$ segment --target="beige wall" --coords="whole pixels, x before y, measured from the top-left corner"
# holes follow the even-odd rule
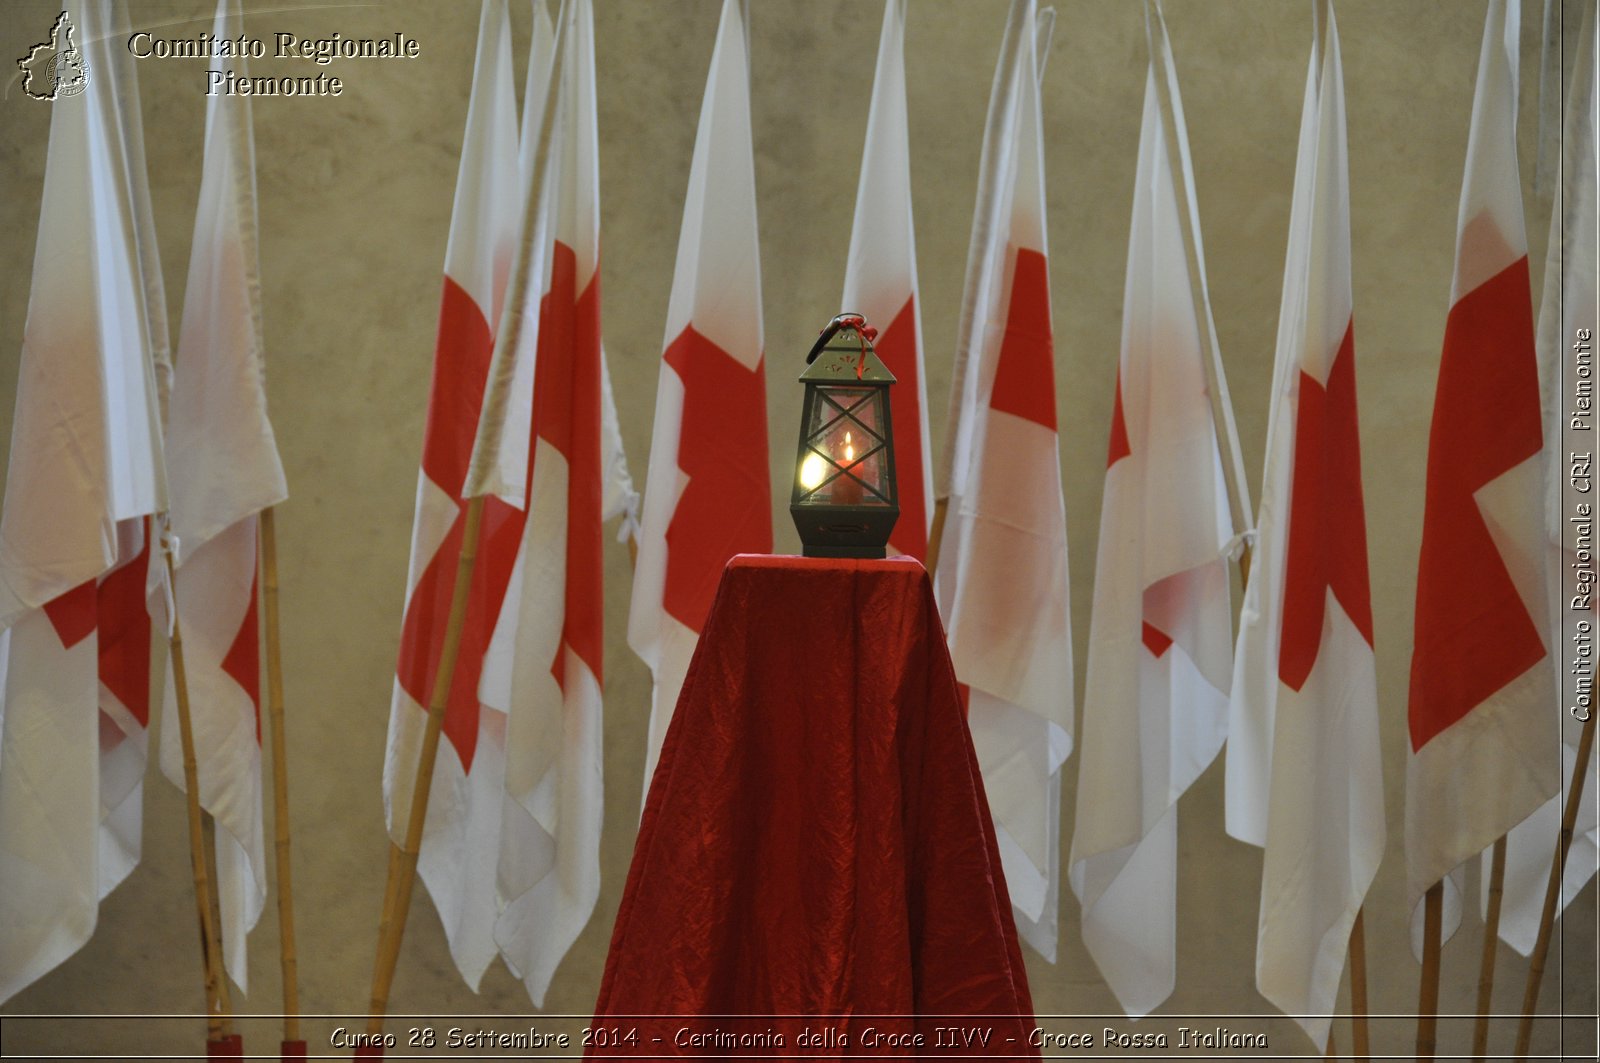
[[[370,7],[246,1],[249,31],[368,36],[403,30],[422,42],[416,62],[336,62],[341,98],[258,100],[255,109],[270,397],[291,491],[279,522],[303,1000],[308,1013],[364,1011],[385,865],[379,782],[444,249],[472,61],[477,5],[409,0]],[[1390,839],[1368,914],[1372,1007],[1381,1014],[1412,1011],[1419,972],[1404,943],[1403,795],[1406,694],[1427,432],[1449,288],[1455,219],[1484,0],[1346,0],[1338,6],[1348,87],[1357,349]],[[1061,442],[1073,569],[1073,622],[1081,671],[1088,623],[1145,55],[1141,6],[1131,0],[1056,0],[1058,19],[1044,93]],[[1170,0],[1168,16],[1188,113],[1217,322],[1253,488],[1258,487],[1296,135],[1310,33],[1310,4],[1258,0]],[[783,483],[798,419],[800,357],[839,299],[881,7],[876,0],[755,0],[751,23],[756,165],[762,241],[774,483]],[[691,146],[719,5],[718,0],[596,0],[602,164],[604,329],[633,477],[643,485],[664,319]],[[193,1013],[203,1006],[181,799],[152,769],[142,866],[105,903],[90,945],[5,1006],[7,1051],[195,1050],[198,1022],[15,1021],[17,1013]],[[907,45],[913,172],[934,447],[943,446],[943,417],[986,99],[1006,6],[1004,0],[912,0]],[[1166,1014],[1263,1016],[1223,1024],[1270,1034],[1275,1051],[1304,1052],[1307,1044],[1253,989],[1253,944],[1261,856],[1222,833],[1220,763],[1182,801],[1179,982]],[[607,812],[600,907],[555,979],[549,1010],[582,1013],[592,1006],[634,838],[650,675],[624,644],[630,571],[622,547],[607,545]],[[139,64],[156,217],[174,323],[180,314],[201,153],[203,61],[154,59]],[[0,439],[8,439],[50,111],[24,96],[13,78],[0,105]],[[497,965],[474,996],[452,969],[436,915],[419,890],[393,999],[394,1012],[511,1014],[530,1010],[521,986]],[[1116,1008],[1081,943],[1074,900],[1063,897],[1061,962],[1029,962],[1039,1012],[1092,1015]],[[1567,920],[1564,998],[1554,955],[1542,1007],[1595,1011],[1593,885]],[[1541,275],[1549,201],[1532,195],[1540,3],[1524,3],[1521,145],[1536,285]],[[1480,925],[1472,914],[1445,954],[1444,1010],[1472,1010]],[[178,36],[210,29],[211,0],[146,0],[133,5],[134,23]],[[279,1008],[271,905],[252,939],[250,1013]],[[0,56],[18,56],[51,25],[58,0],[7,3]],[[1526,963],[1501,949],[1499,1010],[1515,1010]],[[1376,1046],[1406,1051],[1411,1021],[1379,1023]],[[779,551],[798,548],[790,521],[774,499]],[[1063,828],[1070,831],[1077,759],[1067,763]],[[1465,1051],[1466,1026],[1447,1024],[1441,1049]],[[515,3],[516,50],[524,53],[529,13]],[[250,1043],[263,1051],[278,1035],[261,1024]],[[1592,1021],[1570,1028],[1594,1045]],[[1538,1044],[1554,1052],[1554,1022]]]

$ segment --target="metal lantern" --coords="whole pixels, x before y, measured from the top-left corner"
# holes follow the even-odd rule
[[[808,367],[799,379],[805,387],[795,478],[790,508],[807,557],[881,558],[899,515],[889,394],[894,377],[872,351],[871,341],[877,333],[857,314],[835,316],[807,356]]]

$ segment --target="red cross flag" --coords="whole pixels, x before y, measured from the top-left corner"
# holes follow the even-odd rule
[[[592,0],[569,0],[562,6],[553,61],[542,56],[543,22],[535,27],[535,60],[553,71],[548,87],[530,82],[523,128],[523,177],[529,182],[523,226],[524,259],[514,272],[466,493],[501,497],[522,505],[525,515],[515,566],[484,664],[478,696],[485,712],[504,713],[504,802],[498,853],[478,868],[485,875],[494,867],[499,908],[493,936],[500,953],[539,1007],[562,957],[586,924],[599,894],[599,846],[603,813],[602,740],[602,523],[634,505],[601,346],[599,184]],[[546,145],[542,175],[535,175],[539,143]]]
[[[387,821],[392,838],[404,836],[431,689],[438,664],[464,530],[465,484],[518,231],[521,205],[517,150],[517,120],[506,0],[483,0],[473,79],[445,261],[443,294],[418,485],[405,608],[383,779]],[[522,514],[512,504],[493,497],[486,502],[464,629],[435,768],[419,870],[443,922],[453,958],[467,983],[475,988],[497,951],[493,936],[497,910],[493,856],[498,850],[504,776],[504,715],[480,710],[478,692],[485,654],[505,597],[520,539]]]
[[[235,982],[247,989],[246,936],[259,917],[266,895],[260,732],[260,672],[257,599],[257,513],[285,499],[287,488],[266,409],[253,137],[248,97],[208,96],[204,161],[167,428],[172,530],[180,546],[175,591],[184,649],[201,805],[212,813],[216,826],[217,883],[224,959]],[[169,677],[162,734],[161,767],[181,787],[184,777],[174,684]],[[214,27],[217,39],[236,39],[243,29],[237,0],[220,0]],[[215,57],[210,69],[246,75],[246,59]]]
[[[53,110],[0,536],[0,1001],[6,1000],[78,951],[94,930],[99,900],[126,875],[139,857],[139,821],[149,689],[149,621],[144,608],[150,515],[166,508],[166,493],[154,365],[166,342],[155,263],[134,72],[114,43],[119,26],[108,6],[73,2],[53,29],[58,52],[75,51],[89,75],[79,95],[60,95]]]
[[[1356,394],[1344,90],[1337,28],[1328,4],[1326,25],[1315,34],[1303,110],[1277,345],[1256,555],[1243,608],[1234,679],[1227,766],[1227,825],[1231,835],[1265,848],[1257,937],[1256,982],[1264,997],[1295,1017],[1320,1050],[1326,1042],[1352,926],[1382,856],[1386,837]]]
[[[1192,232],[1199,231],[1175,69],[1158,6],[1153,19],[1136,176],[1123,313],[1123,331],[1101,516],[1081,739],[1082,749],[1069,879],[1081,903],[1084,943],[1127,1013],[1146,1015],[1171,994],[1176,971],[1177,801],[1220,750],[1226,731],[1232,631],[1228,565],[1235,534],[1207,380],[1203,334],[1215,338],[1207,296],[1191,287],[1182,188]],[[1177,129],[1178,159],[1167,152],[1168,124]]]
[[[769,553],[773,543],[759,262],[746,36],[739,0],[725,0],[712,56],[692,160],[668,313],[631,603],[628,642],[653,672],[654,686],[645,764],[645,795],[682,683],[724,566],[735,553]]]
[[[1597,322],[1596,149],[1600,107],[1595,70],[1595,8],[1585,7],[1585,30],[1575,54],[1562,137],[1562,173],[1552,211],[1537,335],[1546,438],[1546,555],[1553,587],[1566,588],[1552,595],[1551,632],[1574,631],[1579,620],[1595,624],[1596,594],[1571,577],[1583,568],[1577,548],[1581,538],[1593,543],[1593,510],[1585,533],[1575,504],[1586,500],[1568,486],[1570,449],[1554,444],[1568,431],[1575,442],[1594,430],[1592,416],[1578,419],[1587,429],[1571,426],[1573,369],[1579,356],[1593,357]],[[1560,702],[1564,741],[1561,774],[1564,789],[1508,834],[1499,937],[1525,956],[1531,953],[1536,942],[1555,841],[1559,834],[1567,790],[1576,776],[1578,738],[1583,724],[1572,712],[1594,712],[1592,676],[1576,676],[1558,651],[1550,657]],[[1596,826],[1600,781],[1593,755],[1586,766],[1579,812],[1565,867],[1557,912],[1564,909],[1592,877],[1600,860],[1600,826]]]
[[[1556,698],[1549,662],[1541,407],[1530,298],[1528,261],[1515,142],[1519,4],[1490,0],[1479,64],[1458,222],[1456,261],[1430,437],[1409,702],[1411,748],[1406,791],[1407,878],[1415,931],[1420,932],[1420,903],[1426,891],[1443,879],[1445,936],[1459,923],[1459,887],[1453,872],[1527,817],[1560,790]]]
[[[1015,0],[994,91],[1008,103],[992,113],[984,150],[999,154],[992,203],[980,202],[976,214],[996,223],[974,235],[982,244],[968,255],[974,343],[954,384],[958,416],[952,429],[951,490],[936,586],[957,677],[969,690],[969,722],[994,822],[1007,884],[1022,938],[1053,962],[1058,938],[1060,767],[1072,748],[1072,669],[1065,514],[1059,465],[1045,205],[1037,16],[1034,0]]]

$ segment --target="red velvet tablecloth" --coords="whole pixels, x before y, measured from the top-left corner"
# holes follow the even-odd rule
[[[911,558],[863,561],[740,555],[727,566],[686,680],[652,782],[596,1008],[594,1052],[641,1058],[690,1054],[811,1056],[941,1054],[1031,1057],[1032,1006],[986,801],[927,573]]]

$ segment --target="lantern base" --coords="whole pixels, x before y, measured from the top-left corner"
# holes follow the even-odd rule
[[[886,557],[886,546],[846,546],[812,545],[803,545],[802,556],[807,557],[837,559],[882,559]]]
[[[791,504],[790,508],[803,549],[803,556],[822,558],[862,558],[881,559],[886,556],[886,545],[898,519],[898,506],[851,506]]]

